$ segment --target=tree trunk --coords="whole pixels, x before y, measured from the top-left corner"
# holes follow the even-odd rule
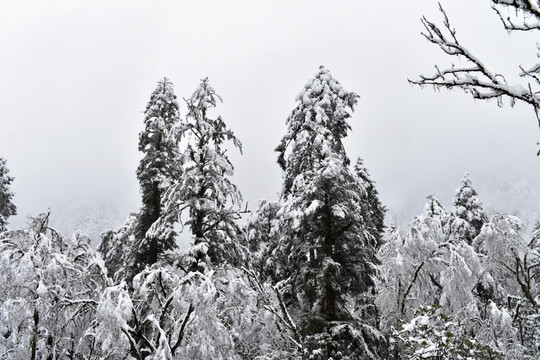
[[[33,328],[33,332],[31,340],[31,353],[30,360],[34,360],[36,359],[37,345],[37,335],[39,320],[39,314],[36,308],[34,308],[33,320],[34,320]]]

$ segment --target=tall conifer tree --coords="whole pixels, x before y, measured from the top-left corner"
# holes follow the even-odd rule
[[[313,79],[308,82],[297,98],[297,105],[287,120],[287,132],[276,150],[280,153],[278,161],[284,171],[282,222],[283,237],[278,252],[289,270],[284,280],[292,294],[291,306],[295,309],[311,355],[318,359],[378,358],[378,347],[382,338],[375,326],[373,301],[355,302],[364,297],[373,286],[373,278],[375,274],[376,250],[379,234],[377,230],[369,225],[370,214],[365,213],[366,183],[349,168],[350,161],[346,155],[342,140],[350,129],[348,121],[359,96],[344,89],[322,66]]]
[[[174,178],[179,176],[175,161],[178,147],[178,140],[175,131],[180,120],[179,113],[179,105],[173,89],[173,84],[165,78],[160,80],[150,99],[145,111],[145,129],[139,134],[139,149],[144,155],[137,169],[137,177],[139,181],[142,197],[142,207],[138,215],[135,231],[135,240],[132,251],[134,274],[143,269],[145,265],[150,265],[156,262],[159,256],[165,251],[175,247],[173,223],[168,223],[158,229],[161,231],[149,231],[153,224],[160,218],[162,211],[162,199],[165,191],[171,184]]]
[[[450,219],[445,230],[451,239],[458,240],[465,240],[470,246],[474,238],[480,234],[481,228],[488,220],[488,218],[476,191],[473,186],[468,173],[465,173],[455,194]]]
[[[177,166],[183,172],[166,193],[164,200],[165,205],[163,219],[173,221],[184,220],[184,224],[189,225],[193,236],[194,261],[191,265],[193,270],[201,270],[202,263],[238,262],[236,239],[238,228],[237,223],[242,197],[236,186],[231,180],[234,168],[226,154],[228,143],[241,151],[241,144],[219,115],[213,119],[211,112],[221,98],[205,78],[202,81],[190,98],[186,100],[188,111],[185,123],[180,126],[178,132],[181,150],[177,159]]]

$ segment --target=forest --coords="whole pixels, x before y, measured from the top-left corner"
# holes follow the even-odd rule
[[[348,159],[343,143],[359,95],[344,89],[323,65],[297,95],[296,104],[286,121],[287,131],[275,150],[283,175],[282,191],[277,201],[261,201],[253,214],[248,210],[236,185],[231,180],[234,169],[226,150],[242,151],[242,143],[216,112],[221,99],[206,78],[181,106],[170,79],[159,80],[144,112],[144,130],[140,133],[138,148],[143,155],[136,173],[143,204],[119,228],[103,231],[97,251],[90,246],[91,238],[79,231],[67,237],[48,225],[50,212],[33,217],[26,228],[8,230],[7,218],[17,212],[10,186],[15,179],[10,175],[5,158],[0,161],[0,358],[7,359],[432,359],[536,359],[540,337],[540,221],[529,233],[518,217],[485,210],[467,172],[457,186],[452,208],[447,210],[430,194],[423,209],[405,230],[385,221],[386,208],[380,201],[376,187],[362,159]],[[181,250],[177,240],[179,235],[190,237],[190,247]]]
[[[138,150],[142,156],[136,171],[142,207],[133,209],[121,226],[103,231],[97,240],[78,230],[66,235],[51,225],[51,211],[34,215],[23,227],[11,228],[8,220],[18,212],[12,188],[17,179],[6,159],[0,156],[0,359],[155,360],[184,359],[292,360],[419,359],[538,359],[540,352],[540,219],[529,225],[515,215],[485,207],[472,181],[474,174],[465,173],[456,187],[451,208],[445,208],[435,195],[427,193],[423,209],[405,226],[390,218],[363,158],[349,159],[344,141],[352,129],[350,122],[360,95],[347,89],[322,65],[299,92],[285,122],[286,130],[274,150],[283,181],[276,199],[261,200],[255,210],[250,208],[233,180],[234,169],[231,153],[243,153],[242,142],[219,114],[222,99],[205,77],[189,97],[178,96],[170,78],[159,79],[141,117],[145,125],[139,135]],[[521,70],[519,76],[527,85],[509,83],[463,46],[441,5],[442,26],[422,17],[425,39],[457,62],[450,67],[436,67],[434,74],[408,80],[412,86],[458,89],[478,100],[495,99],[501,107],[503,97],[532,107],[540,126],[540,65]],[[490,0],[492,8],[508,32],[528,32],[540,29],[540,4],[532,0]]]

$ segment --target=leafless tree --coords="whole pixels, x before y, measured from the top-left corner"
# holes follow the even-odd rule
[[[441,27],[423,17],[421,20],[426,30],[422,34],[428,41],[440,47],[443,52],[458,59],[459,67],[453,64],[448,68],[442,68],[436,65],[436,71],[432,76],[420,75],[418,79],[408,81],[412,84],[419,85],[432,85],[436,88],[444,87],[449,89],[458,88],[470,94],[476,99],[486,100],[491,99],[496,99],[499,106],[502,106],[502,100],[505,96],[509,98],[512,106],[518,101],[522,101],[532,106],[534,110],[540,128],[540,62],[529,68],[520,67],[519,75],[524,79],[523,83],[509,84],[503,75],[492,71],[486,67],[482,61],[457,40],[456,30],[452,27],[445,11],[439,2],[439,8],[443,16],[443,26]],[[507,31],[531,31],[540,30],[540,0],[491,0],[491,7],[499,17]]]

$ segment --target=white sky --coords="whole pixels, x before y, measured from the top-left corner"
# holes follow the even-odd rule
[[[183,1],[93,0],[39,1],[3,0],[0,13],[0,156],[6,158],[13,177],[19,216],[10,219],[12,227],[21,225],[27,216],[68,203],[111,203],[119,208],[123,218],[139,208],[139,191],[135,170],[141,155],[137,152],[138,134],[143,128],[143,111],[156,82],[165,75],[173,81],[178,97],[189,97],[201,78],[207,77],[225,102],[216,109],[244,144],[244,156],[231,156],[236,168],[235,181],[253,210],[260,198],[275,200],[282,184],[274,150],[285,131],[285,121],[303,84],[315,73],[319,65],[325,65],[346,89],[362,96],[350,125],[354,128],[346,143],[350,158],[362,156],[390,213],[403,224],[422,209],[426,195],[433,193],[448,207],[464,171],[468,171],[486,206],[527,216],[537,212],[540,189],[540,158],[535,156],[540,133],[532,110],[524,105],[499,109],[495,103],[476,102],[463,92],[434,91],[411,86],[406,81],[421,73],[432,74],[434,63],[449,67],[452,61],[420,35],[422,14],[441,24],[436,2],[429,0],[406,1]],[[515,75],[520,64],[527,67],[537,62],[534,34],[507,34],[486,0],[450,0],[442,1],[461,41],[494,71]]]

